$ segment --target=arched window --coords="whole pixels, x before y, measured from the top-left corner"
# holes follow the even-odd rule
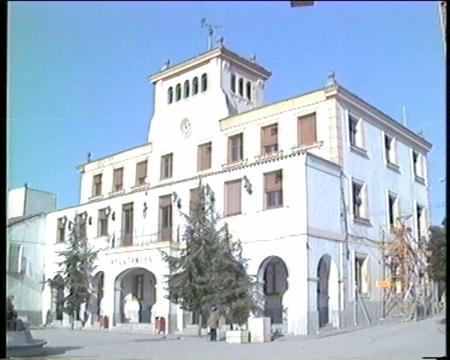
[[[168,97],[168,104],[171,104],[173,101],[173,88],[171,87],[169,87],[167,95]]]
[[[207,75],[205,72],[201,77],[201,91],[203,92],[207,90]]]
[[[176,85],[175,97],[175,101],[179,101],[181,97],[181,85],[179,84]]]
[[[251,82],[249,81],[247,81],[246,86],[246,96],[248,100],[251,100]]]
[[[184,98],[185,98],[189,97],[190,93],[190,87],[189,80],[186,80],[184,83]]]
[[[233,74],[231,76],[231,90],[234,94],[236,91],[236,76],[237,75]]]
[[[198,92],[198,78],[196,77],[194,77],[192,87],[193,85],[193,95],[197,94]]]
[[[240,78],[239,80],[238,87],[239,95],[242,96],[243,96],[243,78]]]

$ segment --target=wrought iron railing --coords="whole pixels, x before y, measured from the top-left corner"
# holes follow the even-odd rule
[[[132,233],[122,230],[116,231],[112,233],[108,236],[108,248],[115,248],[131,246],[148,246],[148,245],[160,242],[170,242],[179,241],[179,233],[178,229],[163,229],[159,231],[155,232],[149,231],[146,229],[138,229],[134,228]]]

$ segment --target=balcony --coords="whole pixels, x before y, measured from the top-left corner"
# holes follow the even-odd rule
[[[155,232],[145,228],[143,229],[134,228],[132,233],[127,233],[123,230],[113,232],[105,238],[107,244],[106,248],[110,249],[132,247],[146,247],[157,243],[161,244],[165,243],[170,244],[180,242],[180,232],[179,228],[175,228],[170,231],[170,229],[164,229]]]

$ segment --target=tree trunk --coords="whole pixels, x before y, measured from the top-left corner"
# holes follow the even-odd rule
[[[71,329],[74,330],[74,325],[76,317],[76,311],[74,310],[72,315],[71,324]]]
[[[198,332],[198,336],[201,336],[202,322],[202,311],[200,311],[199,316],[199,323]]]

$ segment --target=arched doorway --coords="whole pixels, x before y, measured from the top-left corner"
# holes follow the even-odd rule
[[[156,279],[153,273],[148,270],[141,268],[132,268],[124,271],[116,277],[115,284],[114,315],[114,325],[121,323],[150,323],[152,316],[152,308],[155,303],[156,297]],[[136,313],[128,311],[129,304],[136,304]]]
[[[319,261],[317,271],[318,284],[317,285],[317,306],[319,322],[319,329],[329,323],[329,314],[328,303],[329,297],[328,293],[329,271],[330,257],[327,255],[323,255]]]
[[[288,287],[287,279],[288,275],[287,267],[282,259],[276,256],[271,256],[263,261],[258,272],[258,279],[260,284],[262,284],[262,292],[264,296],[263,303],[263,313],[265,317],[270,317],[272,325],[283,325],[283,304],[282,302],[283,296]]]

